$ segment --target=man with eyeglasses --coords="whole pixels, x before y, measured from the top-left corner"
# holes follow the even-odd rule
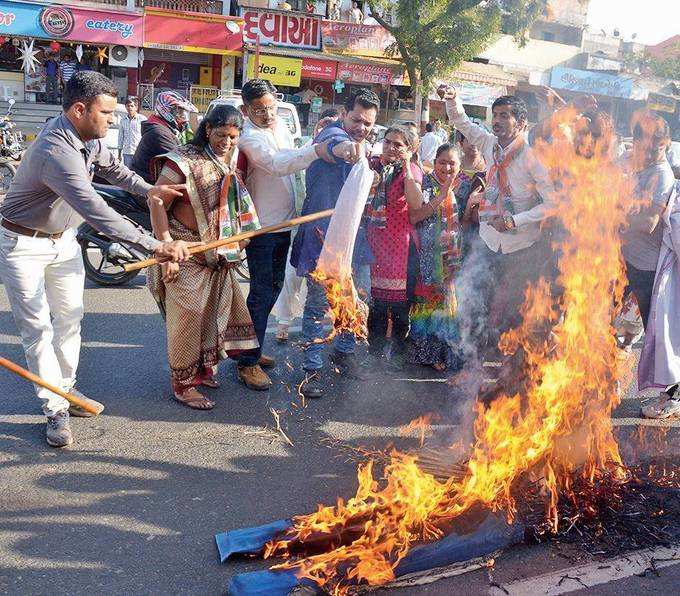
[[[300,173],[319,157],[325,157],[326,151],[325,144],[314,144],[298,149],[294,149],[294,140],[286,124],[277,115],[276,88],[267,80],[251,79],[242,87],[243,112],[247,119],[238,146],[244,159],[240,159],[241,170],[245,170],[245,184],[253,199],[261,225],[265,227],[296,217],[296,202],[303,201],[304,189]],[[238,376],[250,389],[267,390],[271,384],[270,377],[261,369],[275,366],[274,358],[262,355],[268,318],[283,286],[287,257],[291,239],[291,230],[261,235],[252,239],[246,248],[250,277],[250,287],[247,303],[256,332],[260,347],[241,354],[238,361]]]

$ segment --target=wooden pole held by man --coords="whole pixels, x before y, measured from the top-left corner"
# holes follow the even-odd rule
[[[221,239],[189,248],[188,251],[192,254],[202,253],[207,251],[265,234],[273,232],[331,216],[335,210],[332,209],[325,210],[294,218],[255,230],[234,235],[230,237]],[[161,263],[157,258],[150,258],[148,259],[124,265],[125,272],[138,270]]]

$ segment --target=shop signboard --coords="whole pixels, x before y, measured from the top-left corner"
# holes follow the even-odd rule
[[[54,5],[43,7],[39,17],[40,25],[48,38],[78,41],[95,44],[102,44],[136,46],[141,46],[143,42],[143,17],[139,14],[90,9]]]
[[[332,61],[304,58],[302,64],[302,77],[305,78],[319,80],[335,80],[337,73],[337,62]]]
[[[345,22],[324,20],[322,24],[322,36],[324,49],[329,51],[355,55],[383,57],[387,48],[396,42],[390,33],[380,26],[358,24]]]
[[[50,6],[0,0],[0,35],[11,35],[83,42],[96,44],[141,46],[143,38],[143,19],[141,15],[103,10],[85,9],[56,5]]]
[[[594,94],[617,98],[630,98],[633,91],[633,78],[629,76],[617,76],[599,72],[595,72],[559,67],[553,67],[551,74],[550,87],[583,93]]]
[[[243,8],[242,15],[244,22],[243,38],[245,42],[254,44],[258,42],[262,45],[268,45],[306,49],[321,50],[321,18],[316,15],[301,13],[295,13],[287,11],[261,10],[250,8]]]
[[[263,55],[259,55],[259,69],[257,75],[255,73],[255,56],[250,55],[248,61],[247,74],[249,78],[258,78],[269,80],[272,84],[293,87],[300,87],[302,68],[302,60],[298,59],[275,56]]]
[[[454,80],[440,80],[435,83],[434,90],[429,93],[429,100],[442,101],[435,90],[443,85],[454,85],[464,105],[478,106],[483,107],[490,107],[497,98],[507,94],[507,87],[500,85],[494,85],[477,82],[455,80],[455,76],[451,78]]]
[[[242,23],[241,19],[217,15],[187,14],[154,10],[146,8],[144,18],[144,47],[227,55],[241,55],[243,46]]]
[[[11,35],[31,37],[44,37],[44,32],[40,25],[39,16],[44,6],[33,4],[0,0],[0,35],[4,36]]]
[[[388,85],[392,82],[393,76],[393,72],[388,66],[360,63],[340,63],[338,67],[338,77],[340,80],[355,83],[377,84]]]
[[[647,107],[652,110],[665,112],[668,113],[674,113],[676,109],[676,102],[675,98],[665,95],[650,92],[647,99]]]

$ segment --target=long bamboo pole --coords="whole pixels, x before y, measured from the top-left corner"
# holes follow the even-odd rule
[[[49,383],[38,376],[11,361],[4,358],[0,357],[0,365],[25,379],[51,391],[56,394],[66,399],[73,405],[77,406],[82,409],[95,415],[100,414],[104,407],[99,404],[99,408],[76,396],[66,392],[59,388]]]
[[[319,212],[313,213],[288,220],[252,231],[237,234],[227,238],[221,239],[189,248],[189,251],[192,255],[244,240],[290,227],[324,218],[329,217],[333,214],[334,209],[329,209]],[[150,258],[148,259],[124,265],[125,272],[136,271],[162,262],[156,258]]]

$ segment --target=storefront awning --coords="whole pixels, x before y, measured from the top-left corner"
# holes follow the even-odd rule
[[[184,13],[146,8],[144,16],[144,47],[204,53],[242,56],[243,38],[243,20],[235,17],[227,17],[219,15],[192,13]]]
[[[505,71],[500,67],[496,65],[482,63],[468,62],[464,62],[447,78],[449,79],[496,86],[505,86],[512,87],[517,86],[518,81],[515,77]]]

